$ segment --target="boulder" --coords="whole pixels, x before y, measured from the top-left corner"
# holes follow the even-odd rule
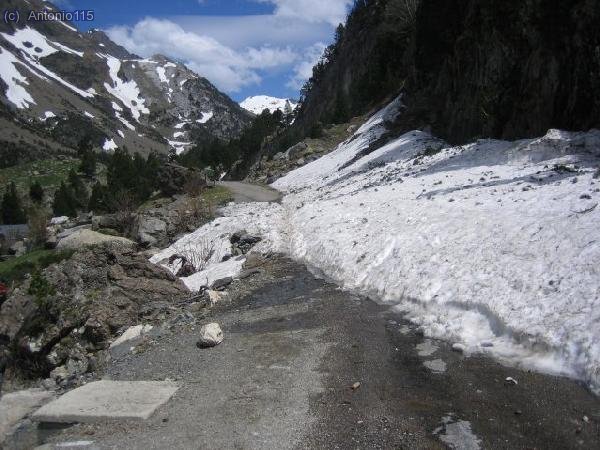
[[[213,347],[219,344],[223,341],[223,333],[219,324],[215,323],[208,323],[210,324],[203,325],[200,330],[200,337],[196,345],[200,348],[206,348]]]
[[[201,182],[202,179],[197,172],[183,166],[172,163],[167,163],[162,165],[158,172],[158,183],[162,193],[168,196],[172,196],[176,194],[180,194],[184,192],[187,181],[194,177],[195,182]]]
[[[0,445],[1,447],[6,437],[18,423],[22,419],[37,409],[44,404],[53,399],[53,393],[40,389],[30,389],[4,394],[0,399]]]
[[[106,235],[87,229],[81,229],[59,240],[56,248],[63,249],[79,249],[83,247],[96,245],[108,242],[120,244],[129,247],[134,247],[135,243],[128,239],[122,237]]]
[[[252,269],[260,266],[264,264],[265,263],[265,259],[261,254],[257,253],[250,253],[246,255],[246,259],[244,263],[243,264],[243,268],[246,269]]]
[[[129,327],[125,332],[110,344],[110,348],[113,348],[125,343],[135,340],[139,338],[143,335],[149,332],[153,328],[152,325],[147,324],[145,325],[140,324],[133,326]]]
[[[286,150],[285,155],[287,160],[291,160],[296,158],[300,156],[300,154],[307,150],[308,146],[305,142],[300,142]]]
[[[119,227],[118,221],[115,214],[109,214],[107,215],[97,215],[93,216],[91,221],[93,230],[97,231],[104,228],[116,229],[120,228]]]
[[[9,253],[17,257],[22,255],[26,253],[26,247],[24,241],[17,241],[11,245],[9,249]]]
[[[159,218],[140,215],[137,222],[137,228],[136,237],[139,242],[145,245],[156,245],[159,241],[163,239],[167,231],[167,223],[163,220]]]
[[[218,279],[214,281],[210,287],[211,289],[216,291],[225,289],[225,287],[229,285],[233,281],[232,277],[223,277],[225,278]]]

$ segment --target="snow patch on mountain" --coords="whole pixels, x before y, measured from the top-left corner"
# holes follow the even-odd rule
[[[229,235],[243,225],[249,233],[263,236],[256,250],[284,252],[314,268],[347,289],[365,293],[400,310],[428,336],[463,344],[467,354],[485,353],[509,364],[580,378],[600,393],[600,250],[598,224],[600,220],[600,186],[594,176],[600,160],[600,130],[579,133],[551,130],[541,138],[515,141],[481,140],[464,146],[451,146],[425,132],[409,132],[373,149],[374,142],[387,133],[386,123],[400,113],[402,103],[398,99],[371,119],[335,151],[288,174],[273,185],[286,194],[281,203],[229,205],[220,212],[223,216],[185,237],[158,255],[161,259],[183,245],[198,245],[210,238],[225,246]]]
[[[139,121],[140,114],[149,114],[149,110],[145,105],[145,100],[141,97],[139,88],[137,84],[134,80],[124,81],[118,76],[122,61],[109,55],[102,54],[101,56],[105,59],[109,68],[109,72],[113,85],[108,83],[104,83],[105,90],[120,100],[130,110],[132,115],[135,120]]]
[[[31,105],[36,103],[24,87],[24,85],[28,85],[29,83],[26,77],[19,72],[16,67],[17,64],[23,66],[23,64],[12,54],[0,48],[0,77],[7,86],[6,95],[7,99],[18,108],[22,109],[27,108]]]
[[[260,114],[264,109],[268,109],[272,113],[278,109],[284,112],[286,102],[289,102],[292,110],[298,105],[289,99],[280,98],[263,95],[258,95],[256,96],[252,96],[247,98],[240,103],[241,107],[255,114]]]
[[[214,115],[215,114],[211,111],[207,112],[201,112],[201,118],[196,120],[197,123],[204,124],[208,122]]]

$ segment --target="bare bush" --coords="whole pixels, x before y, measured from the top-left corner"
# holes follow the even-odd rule
[[[131,237],[134,235],[136,218],[137,203],[133,194],[127,191],[122,191],[115,195],[112,201],[111,209],[115,211],[115,218],[120,230],[124,236]]]
[[[192,243],[189,242],[177,247],[177,255],[183,258],[193,266],[196,272],[204,270],[208,265],[216,250],[215,246],[215,242],[207,238],[204,238],[199,241]]]
[[[32,248],[37,248],[43,246],[46,242],[48,235],[47,227],[48,225],[48,214],[43,208],[37,207],[32,207],[28,212],[28,226],[29,230],[28,235]]]
[[[206,182],[204,178],[198,173],[194,173],[188,176],[186,183],[184,185],[184,192],[193,198],[199,197],[202,193],[206,187]]]

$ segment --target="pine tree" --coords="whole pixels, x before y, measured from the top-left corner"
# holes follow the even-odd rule
[[[62,182],[58,190],[56,191],[53,203],[53,212],[55,216],[62,216],[75,217],[77,214],[77,201],[70,186]]]
[[[2,211],[2,220],[4,224],[25,224],[27,219],[24,209],[23,209],[17,192],[15,183],[11,182],[9,185],[7,190],[4,194],[1,207]]]
[[[29,190],[29,196],[31,200],[35,203],[39,204],[43,201],[44,193],[43,187],[41,185],[38,181],[35,181],[34,183],[30,185]]]
[[[332,120],[333,123],[340,124],[346,122],[350,116],[348,104],[346,96],[341,88],[337,91],[336,100]]]
[[[293,119],[293,111],[290,103],[288,99],[286,101],[283,112],[285,124],[289,126],[291,123]]]
[[[96,172],[96,154],[92,150],[88,150],[83,152],[81,159],[81,164],[79,169],[86,177],[91,178],[95,176]]]
[[[97,213],[106,212],[109,210],[106,201],[106,187],[99,182],[93,185],[92,191],[88,205],[88,210]]]
[[[68,175],[68,180],[70,189],[72,193],[75,204],[77,209],[83,209],[87,206],[88,200],[88,194],[84,184],[81,179],[77,174],[74,169],[71,169]]]

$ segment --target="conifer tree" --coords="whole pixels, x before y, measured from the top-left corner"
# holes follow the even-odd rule
[[[35,203],[39,204],[43,201],[44,193],[43,187],[41,185],[38,181],[35,181],[34,183],[30,185],[29,190],[29,196],[31,200]]]
[[[75,217],[77,214],[77,207],[78,203],[74,196],[73,191],[70,186],[62,182],[58,190],[56,191],[53,203],[53,212],[55,216],[62,216]]]
[[[17,192],[15,183],[11,182],[9,185],[7,190],[4,194],[1,207],[2,211],[2,220],[4,224],[21,224],[26,223],[26,216]]]

